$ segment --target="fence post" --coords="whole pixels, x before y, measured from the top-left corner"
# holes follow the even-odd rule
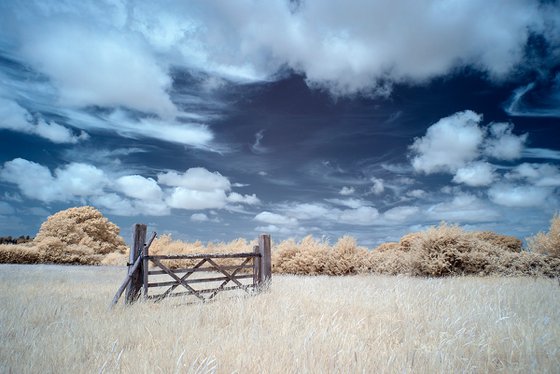
[[[261,255],[260,259],[259,270],[259,285],[260,285],[271,280],[272,271],[271,264],[271,242],[269,234],[261,234],[259,237],[259,251]]]
[[[149,248],[147,244],[144,244],[142,248],[143,263],[142,266],[142,272],[143,296],[144,300],[148,300],[148,272],[149,262],[147,258],[148,254]]]
[[[259,284],[260,270],[260,257],[255,256],[257,257],[253,257],[253,286],[256,290],[256,288]],[[257,245],[253,247],[253,253],[258,254],[260,254],[259,247],[258,245]]]
[[[134,224],[133,244],[131,247],[129,261],[129,272],[136,259],[141,255],[144,248],[146,238],[147,226],[144,224]],[[131,274],[131,280],[127,288],[125,296],[125,303],[129,304],[134,302],[137,298],[143,283],[143,274],[142,267],[138,267],[134,274]]]

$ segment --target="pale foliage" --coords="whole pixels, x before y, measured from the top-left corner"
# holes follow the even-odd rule
[[[71,208],[59,212],[49,217],[42,225],[34,241],[36,245],[41,246],[46,250],[51,247],[53,251],[57,251],[59,246],[75,246],[73,251],[95,254],[107,254],[113,252],[126,252],[126,246],[123,239],[119,236],[120,228],[111,222],[96,209],[90,206],[84,206]]]
[[[530,250],[535,252],[544,254],[555,257],[560,258],[560,214],[556,213],[551,220],[549,231],[546,233],[540,232],[534,236],[527,239],[528,246]]]
[[[90,206],[84,206],[67,209],[52,215],[42,224],[38,234],[32,242],[24,245],[9,246],[0,246],[0,262],[23,263],[60,263],[83,264],[98,264],[102,263],[106,255],[114,253],[124,254],[128,251],[124,241],[119,235],[119,228],[105,217],[96,209]]]
[[[0,265],[0,293],[2,300],[0,311],[0,373],[58,372],[63,373],[293,373],[557,373],[560,366],[558,347],[560,336],[560,289],[556,280],[545,279],[477,277],[424,278],[401,276],[362,275],[347,277],[274,275],[268,292],[248,297],[224,293],[211,303],[201,303],[188,299],[174,298],[159,303],[141,302],[125,308],[120,304],[111,312],[107,306],[126,273],[126,268]]]

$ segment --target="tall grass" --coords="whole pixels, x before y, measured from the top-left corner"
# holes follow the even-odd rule
[[[170,300],[159,303],[138,303],[127,308],[120,306],[110,312],[106,307],[126,271],[125,267],[91,267],[0,265],[0,372],[134,373],[175,372],[198,373],[241,373],[400,372],[437,373],[459,372],[472,373],[556,373],[560,364],[560,328],[560,288],[557,281],[548,279],[476,277],[424,278],[361,275],[346,277],[275,275],[269,292],[250,297],[224,295],[211,303],[185,303],[189,300]]]

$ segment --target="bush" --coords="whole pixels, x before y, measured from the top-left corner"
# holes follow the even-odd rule
[[[112,223],[96,209],[90,206],[82,206],[61,211],[51,216],[42,224],[38,234],[34,241],[35,244],[46,251],[52,250],[53,252],[57,251],[60,245],[64,246],[77,245],[91,249],[93,254],[107,254],[113,252],[119,252],[123,253],[127,251],[127,247],[122,237],[119,236],[120,229],[116,225]],[[56,241],[57,238],[60,242]]]
[[[527,238],[527,241],[529,249],[534,252],[558,258],[560,258],[560,216],[557,212],[551,220],[549,231],[546,233],[540,232],[534,236]]]

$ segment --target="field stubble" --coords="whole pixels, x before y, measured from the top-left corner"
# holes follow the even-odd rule
[[[556,372],[560,364],[560,288],[557,280],[525,277],[509,278],[475,277],[424,278],[401,276],[362,275],[344,277],[275,275],[270,291],[253,297],[240,297],[224,294],[214,302],[186,304],[186,300],[171,300],[158,303],[139,303],[127,308],[120,305],[111,312],[106,307],[127,270],[122,267],[77,267],[53,265],[0,265],[2,307],[0,314],[0,371],[24,373],[39,372],[140,372],[239,373],[396,372],[441,373],[446,372]]]

